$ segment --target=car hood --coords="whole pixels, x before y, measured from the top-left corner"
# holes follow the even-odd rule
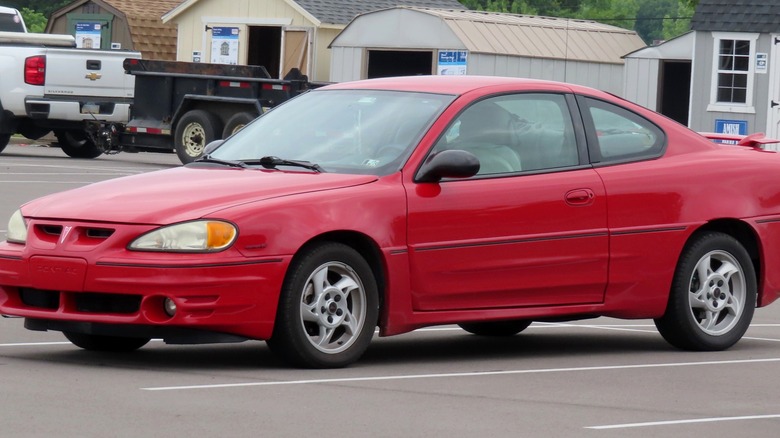
[[[231,206],[314,191],[321,191],[365,184],[377,180],[377,176],[267,170],[214,167],[180,167],[171,169],[110,180],[40,198],[25,205],[22,210],[26,217],[124,223],[164,224],[200,218]]]

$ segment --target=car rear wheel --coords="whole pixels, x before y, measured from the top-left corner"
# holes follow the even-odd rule
[[[508,336],[512,336],[521,332],[527,328],[533,322],[528,320],[512,320],[510,321],[496,321],[486,322],[466,323],[458,324],[459,327],[469,333],[480,336],[501,337]]]
[[[205,146],[209,143],[220,138],[222,132],[221,121],[215,115],[203,110],[191,110],[183,115],[176,126],[175,137],[175,150],[181,162],[186,164],[191,162],[202,156]]]
[[[756,304],[757,286],[756,276],[750,256],[742,245],[731,236],[716,232],[708,232],[698,236],[687,245],[681,256],[676,269],[665,315],[654,321],[661,335],[671,344],[684,350],[713,351],[727,349],[739,341],[746,331],[752,319]]]
[[[329,368],[342,367],[353,363],[364,353],[372,339],[378,316],[378,294],[376,281],[369,265],[357,251],[345,245],[337,243],[327,243],[314,247],[293,261],[282,291],[273,336],[267,343],[272,350],[293,365],[311,368]]]
[[[73,158],[95,158],[101,155],[102,151],[98,148],[85,132],[77,130],[56,130],[55,135],[59,145],[65,154]]]
[[[148,338],[138,338],[126,337],[108,336],[78,333],[68,332],[62,332],[67,339],[76,346],[86,350],[93,351],[124,352],[134,351],[146,345],[151,340]]]

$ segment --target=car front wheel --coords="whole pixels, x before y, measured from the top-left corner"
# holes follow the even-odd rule
[[[679,348],[687,350],[713,351],[727,349],[739,341],[746,331],[752,319],[756,304],[757,288],[756,274],[749,255],[743,246],[731,236],[717,232],[708,232],[698,236],[687,245],[681,256],[676,269],[665,315],[655,321],[658,330],[669,343]]]
[[[337,243],[326,243],[313,248],[293,261],[282,291],[273,334],[268,344],[272,350],[293,365],[310,368],[331,368],[347,366],[357,360],[367,348],[372,338],[378,317],[378,294],[376,281],[369,265],[357,251],[345,245]]]

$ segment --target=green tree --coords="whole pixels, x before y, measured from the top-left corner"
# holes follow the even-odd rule
[[[42,13],[34,11],[30,9],[26,8],[22,8],[20,12],[25,22],[28,32],[39,33],[44,33],[47,23],[47,19]]]

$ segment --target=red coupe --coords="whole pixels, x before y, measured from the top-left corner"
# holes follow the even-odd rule
[[[768,305],[780,296],[780,155],[751,145],[720,145],[651,111],[602,92],[568,84],[499,77],[416,77],[382,79],[330,85],[307,93],[267,113],[224,142],[210,145],[204,158],[183,167],[112,180],[41,198],[24,205],[9,220],[7,241],[0,243],[0,313],[24,317],[27,329],[61,331],[77,346],[91,350],[134,350],[156,337],[173,344],[265,339],[270,348],[292,364],[309,367],[339,367],[355,362],[368,347],[377,326],[384,337],[436,324],[456,324],[474,335],[503,336],[519,333],[533,321],[559,321],[596,317],[653,318],[662,336],[674,346],[691,351],[728,349],[744,335],[756,307]]]

